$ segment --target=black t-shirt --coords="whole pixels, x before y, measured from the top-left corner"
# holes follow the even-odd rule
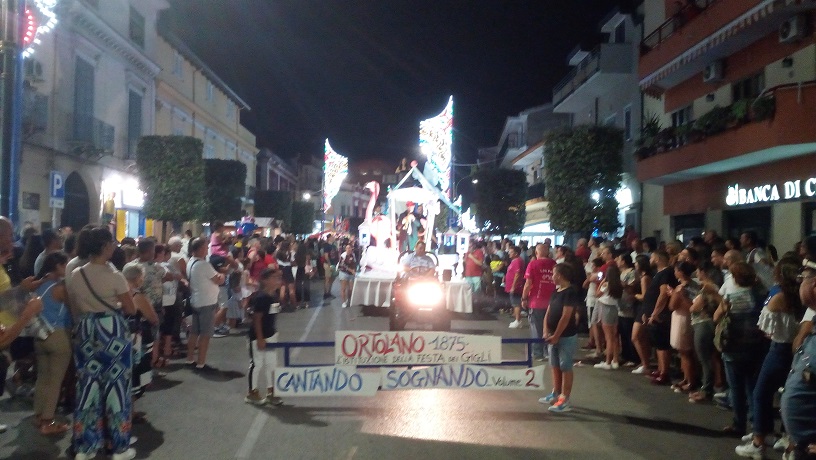
[[[262,331],[265,339],[271,337],[276,333],[276,313],[270,313],[270,309],[273,304],[279,304],[280,302],[277,294],[273,296],[259,290],[250,300],[249,305],[254,314],[262,314]],[[256,339],[254,321],[249,330],[249,337],[252,341]]]
[[[330,264],[334,266],[338,265],[339,259],[339,252],[337,246],[329,243],[325,243],[322,249],[322,253],[323,253]]]
[[[673,268],[668,267],[654,275],[647,289],[642,300],[643,312],[646,316],[650,316],[654,310],[660,293],[660,287],[665,284],[667,284],[673,288],[679,284],[674,274]],[[664,308],[660,315],[661,317],[670,316],[671,314],[668,308]]]
[[[563,290],[556,290],[551,297],[547,315],[547,329],[552,335],[556,330],[563,314],[564,307],[572,307],[576,309],[583,304],[581,292],[576,286],[572,285]],[[577,325],[571,317],[566,327],[560,337],[570,337],[577,334]]]

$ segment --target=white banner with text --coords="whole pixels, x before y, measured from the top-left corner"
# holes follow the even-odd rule
[[[341,366],[370,365],[429,365],[452,364],[490,364],[501,363],[501,336],[484,336],[432,331],[335,331],[335,364]]]
[[[380,383],[380,374],[374,371],[362,372],[352,366],[323,366],[319,367],[287,368],[275,368],[275,395],[281,397],[304,396],[375,396]]]
[[[381,390],[424,389],[470,389],[493,390],[541,390],[544,386],[544,365],[525,369],[516,369],[500,368],[463,364],[433,366],[410,369],[402,369],[380,368]]]

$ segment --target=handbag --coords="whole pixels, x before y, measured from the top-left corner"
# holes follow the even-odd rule
[[[96,300],[115,313],[121,316],[125,320],[128,325],[129,331],[132,335],[140,332],[140,328],[138,319],[129,317],[123,314],[120,309],[115,308],[99,296],[93,288],[84,270],[84,267],[80,268],[80,272],[89,290]]]
[[[23,335],[41,340],[45,340],[56,330],[42,314],[39,314],[32,318],[25,328]],[[46,289],[40,297],[44,297],[48,291],[58,283],[55,283]],[[65,309],[64,304],[61,308]]]
[[[761,345],[764,340],[764,336],[757,326],[756,318],[750,313],[742,313],[736,314],[732,312],[730,302],[726,301],[726,308],[725,313],[715,327],[714,345],[719,352],[726,353],[749,352]]]

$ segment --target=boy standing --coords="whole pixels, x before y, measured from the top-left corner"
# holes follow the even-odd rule
[[[277,406],[282,405],[282,400],[274,395],[274,370],[277,366],[277,349],[267,349],[267,343],[275,343],[279,340],[276,328],[276,316],[280,311],[280,305],[279,290],[283,283],[283,278],[281,270],[266,268],[259,276],[260,289],[250,300],[250,306],[252,310],[252,325],[249,331],[249,346],[250,362],[248,375],[249,391],[245,398],[245,402],[258,405],[266,404]],[[266,375],[267,383],[267,390],[266,397],[261,397],[258,386],[259,377],[262,372]]]

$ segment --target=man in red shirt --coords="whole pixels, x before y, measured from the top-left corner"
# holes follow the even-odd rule
[[[528,305],[530,310],[531,337],[538,339],[543,339],[543,322],[552,294],[556,288],[553,278],[553,272],[556,262],[552,259],[546,246],[542,244],[538,244],[535,249],[536,259],[530,262],[526,269],[525,276],[526,282],[522,294],[522,306]],[[545,355],[544,343],[533,343],[533,357],[537,360],[543,360]]]
[[[481,279],[483,272],[483,267],[485,256],[483,249],[483,243],[475,241],[472,241],[468,252],[465,257],[464,272],[465,279],[470,285],[474,295],[481,292]]]
[[[521,321],[521,295],[523,291],[524,284],[525,268],[524,262],[519,256],[519,248],[515,246],[509,246],[508,253],[511,260],[505,274],[505,291],[509,296],[510,301],[515,319],[509,326],[511,328],[519,328],[522,326]]]
[[[587,239],[583,238],[578,240],[577,245],[575,252],[575,255],[582,260],[585,265],[589,260],[591,253],[590,249],[587,246]]]

